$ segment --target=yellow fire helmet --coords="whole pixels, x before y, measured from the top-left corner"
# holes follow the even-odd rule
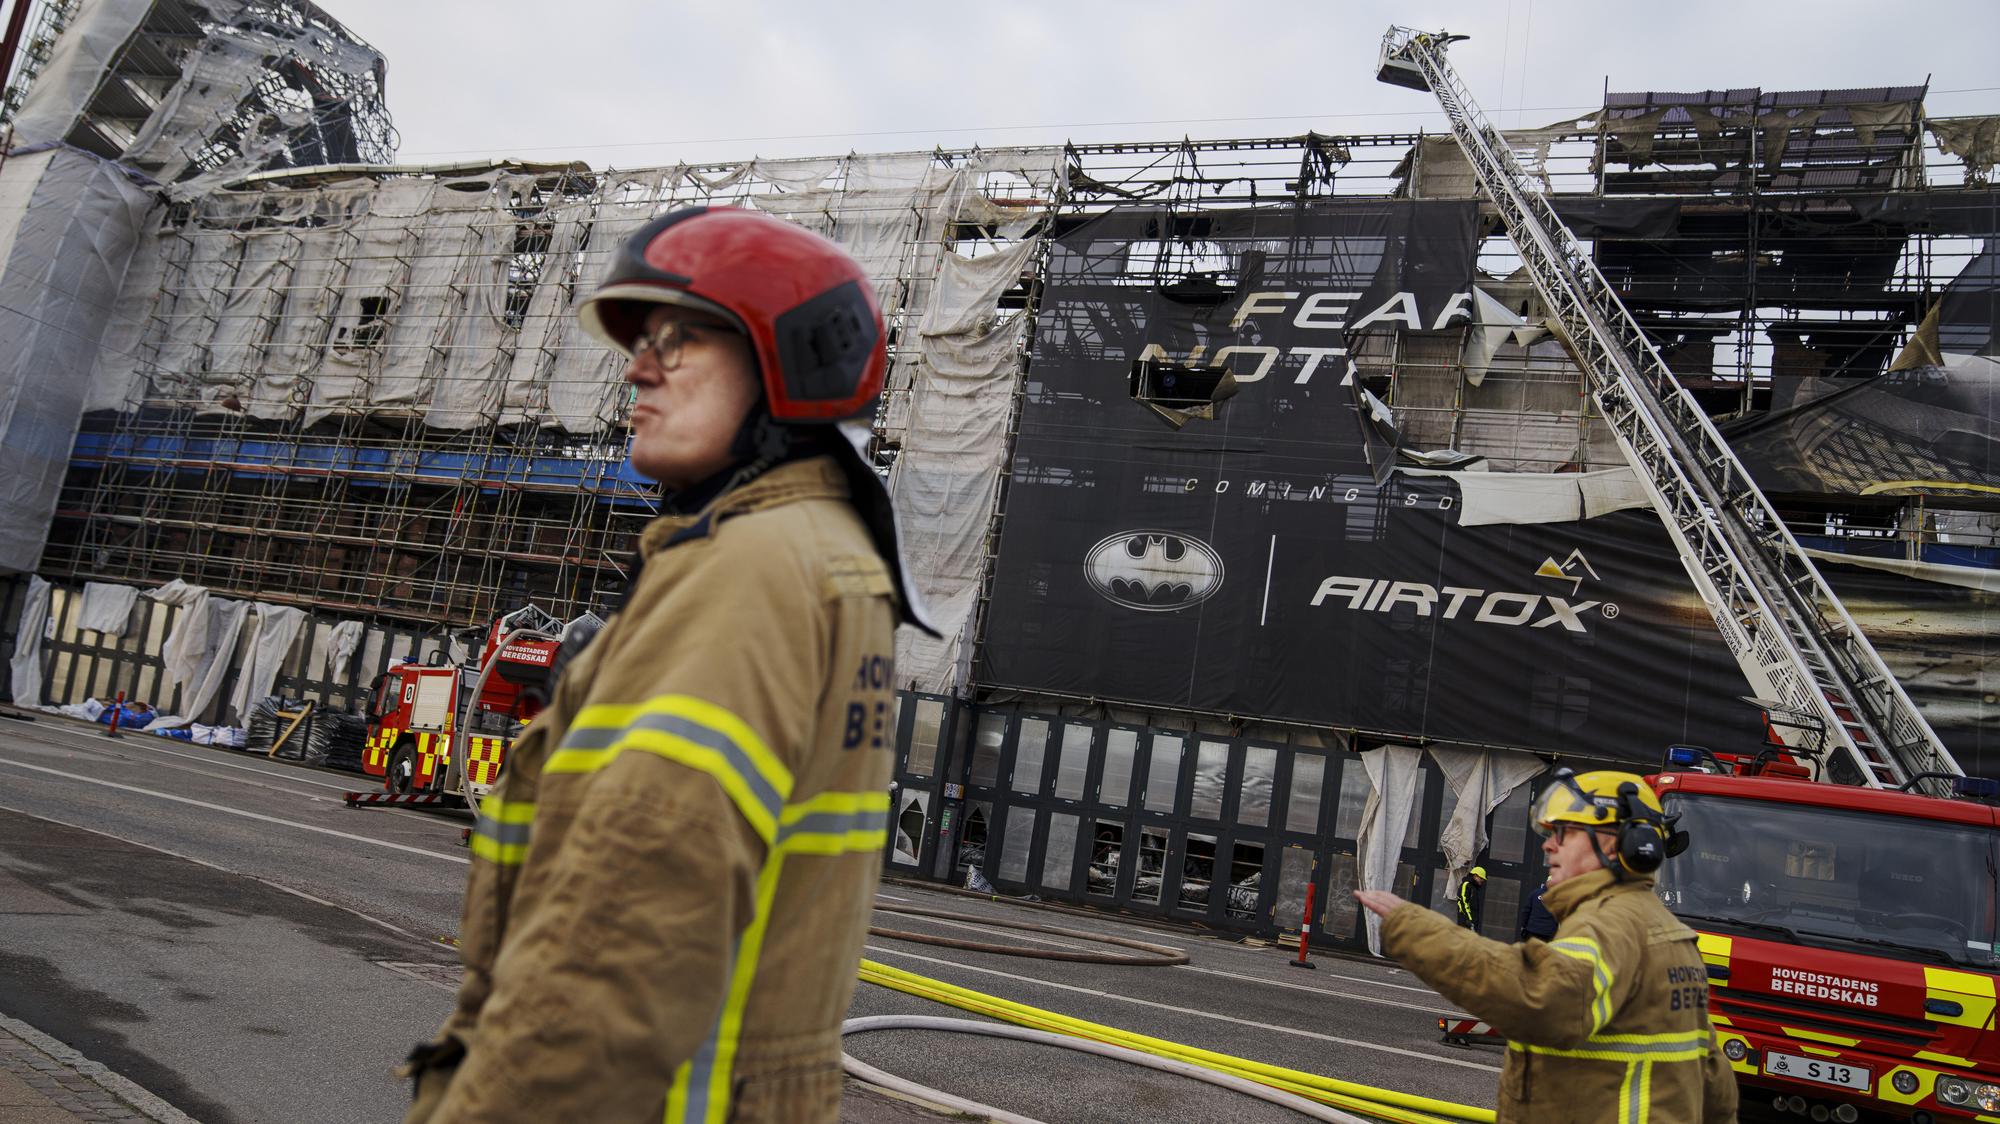
[[[1636,819],[1659,823],[1664,819],[1663,808],[1657,796],[1638,774],[1619,771],[1595,771],[1578,775],[1561,769],[1538,802],[1532,822],[1540,834],[1548,836],[1556,823],[1567,823],[1613,831],[1624,821]],[[1636,803],[1627,811],[1621,810],[1620,788],[1628,784],[1633,787],[1627,798]]]
[[[1476,865],[1468,871],[1468,877],[1484,880],[1488,876],[1484,867]]]

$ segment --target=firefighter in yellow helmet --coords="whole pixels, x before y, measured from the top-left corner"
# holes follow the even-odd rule
[[[1483,866],[1474,865],[1460,884],[1456,897],[1458,923],[1461,927],[1475,931],[1479,929],[1483,906],[1483,896],[1487,873]]]
[[[1707,1011],[1707,977],[1694,934],[1668,912],[1653,892],[1653,875],[1668,855],[1672,832],[1657,796],[1637,774],[1609,771],[1575,774],[1560,770],[1534,809],[1549,872],[1544,903],[1559,922],[1554,939],[1509,945],[1480,937],[1435,913],[1380,890],[1356,891],[1359,902],[1381,918],[1384,950],[1448,999],[1489,1024],[1509,1041],[1498,1102],[1499,1124],[1733,1122],[1738,1098],[1733,1075],[1717,1044]]]

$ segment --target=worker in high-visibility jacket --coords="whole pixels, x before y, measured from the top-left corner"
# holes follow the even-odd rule
[[[1475,865],[1461,882],[1456,897],[1458,921],[1460,926],[1476,932],[1479,928],[1483,907],[1483,893],[1487,875],[1483,866]]]
[[[902,573],[887,492],[861,451],[884,376],[884,330],[870,281],[839,247],[788,222],[742,210],[694,208],[652,220],[617,249],[607,278],[580,311],[582,326],[629,357],[633,468],[665,485],[668,511],[644,528],[626,603],[561,675],[551,703],[510,750],[505,772],[479,810],[460,941],[465,973],[454,1012],[406,1066],[418,1083],[408,1122],[836,1121],[842,1084],[840,1038],[886,840],[894,740],[892,663],[897,619],[928,627]]]
[[[1511,945],[1489,940],[1385,891],[1356,890],[1357,900],[1382,918],[1383,949],[1437,991],[1509,1039],[1497,1105],[1500,1124],[1713,1124],[1736,1119],[1737,1089],[1709,1019],[1706,965],[1697,951],[1695,934],[1670,914],[1653,892],[1653,875],[1677,841],[1654,792],[1636,774],[1607,771],[1573,775],[1562,769],[1537,804],[1534,823],[1543,834],[1549,874],[1544,902],[1559,924],[1553,939]]]

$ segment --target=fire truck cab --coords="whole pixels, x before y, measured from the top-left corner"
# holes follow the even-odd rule
[[[369,733],[362,757],[365,774],[383,777],[385,791],[398,794],[438,792],[445,787],[454,755],[461,755],[460,763],[474,795],[483,796],[499,778],[510,742],[544,704],[551,690],[558,640],[527,638],[506,642],[519,629],[554,637],[562,626],[547,614],[530,605],[495,621],[487,630],[477,663],[469,667],[406,663],[389,668],[374,684]]]
[[[2000,1035],[1994,1027],[2000,964],[1996,872],[2000,870],[2000,782],[1957,777],[1953,799],[1768,776],[1759,763],[1676,749],[1669,762],[1705,770],[1661,773],[1649,779],[1689,844],[1662,868],[1655,888],[1669,909],[1696,931],[1709,976],[1711,1015],[1747,1105],[1757,1102],[1811,1120],[2000,1120]]]

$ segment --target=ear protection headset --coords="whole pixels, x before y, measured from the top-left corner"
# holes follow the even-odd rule
[[[1537,825],[1546,823],[1542,815],[1590,831],[1590,844],[1601,865],[1618,878],[1650,875],[1662,866],[1666,858],[1685,847],[1685,836],[1675,831],[1662,812],[1644,798],[1638,782],[1615,774],[1591,773],[1580,779],[1568,769],[1560,769],[1554,776],[1559,789],[1573,799],[1570,809],[1537,813]],[[1607,856],[1596,835],[1599,830],[1615,831],[1616,844]]]
[[[1640,800],[1636,784],[1628,781],[1620,784],[1616,796],[1619,813],[1619,823],[1616,846],[1616,864],[1625,872],[1642,875],[1650,874],[1658,870],[1668,855],[1668,830],[1663,817]]]

